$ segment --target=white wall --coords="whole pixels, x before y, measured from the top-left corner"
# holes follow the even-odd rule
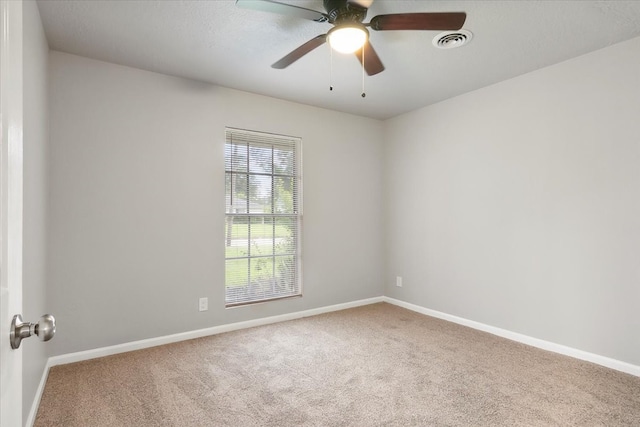
[[[386,121],[385,179],[387,284],[386,295],[435,310],[638,365],[640,362],[640,191],[640,38],[613,46]],[[404,288],[395,288],[395,275],[404,277]]]
[[[52,356],[202,328],[378,296],[383,292],[381,164],[382,160],[382,123],[376,121],[97,61],[58,52],[50,52],[51,163],[49,256],[50,262],[49,307],[57,314],[58,332],[52,343]],[[303,142],[304,228],[304,297],[232,309],[224,309],[224,174],[223,151],[225,126],[300,136]],[[198,312],[198,297],[209,296],[209,312]]]
[[[23,152],[24,160],[23,203],[23,317],[25,321],[36,322],[42,314],[47,312],[48,306],[45,299],[47,282],[46,271],[47,185],[48,128],[48,113],[47,108],[48,76],[47,69],[48,47],[40,19],[38,8],[34,1],[23,1],[23,85],[24,89],[23,116],[24,141]],[[43,373],[47,358],[47,344],[42,343],[35,337],[23,341],[21,346],[23,354],[23,420],[26,420]]]

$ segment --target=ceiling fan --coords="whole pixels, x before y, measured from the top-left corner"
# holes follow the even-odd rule
[[[277,2],[272,0],[237,0],[237,6],[248,9],[270,12],[314,21],[322,23],[327,22],[334,26],[329,31],[306,42],[273,64],[273,68],[282,69],[287,67],[305,55],[328,41],[332,49],[345,53],[354,53],[358,58],[367,74],[371,76],[382,72],[385,68],[369,40],[369,33],[367,27],[377,31],[402,30],[458,30],[463,26],[466,18],[466,13],[462,12],[436,13],[407,13],[378,15],[372,18],[369,23],[363,23],[373,0],[323,0],[326,13],[289,4]]]

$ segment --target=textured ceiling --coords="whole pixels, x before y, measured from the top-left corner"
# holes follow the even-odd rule
[[[88,0],[82,1],[40,0],[38,4],[47,38],[51,49],[161,73],[209,82],[223,86],[373,118],[385,119],[628,39],[640,36],[640,1],[413,1],[379,0],[373,2],[365,23],[377,14],[412,12],[465,11],[468,19],[463,27],[475,35],[469,44],[457,49],[441,50],[433,47],[432,40],[438,31],[405,31],[371,32],[370,39],[386,68],[384,72],[364,79],[366,98],[361,98],[362,74],[359,62],[353,55],[334,54],[331,68],[329,47],[323,45],[284,70],[271,69],[270,65],[301,44],[331,28],[329,23],[319,23],[263,12],[236,8],[234,0],[192,1],[167,1]],[[323,11],[322,0],[289,1],[281,2]],[[328,91],[331,73],[334,90]]]

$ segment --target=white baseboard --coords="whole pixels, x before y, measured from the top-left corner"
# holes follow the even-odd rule
[[[640,377],[640,366],[592,353],[547,341],[474,321],[441,312],[385,296],[382,300],[391,304],[395,305],[423,314],[455,323],[525,344],[545,350],[557,353],[593,363],[616,370]]]
[[[48,367],[56,366],[132,351],[193,339],[248,328],[297,319],[330,312],[342,310],[375,303],[383,302],[383,296],[366,299],[312,309],[235,323],[221,325],[203,329],[137,341],[62,355],[49,358]]]
[[[37,414],[38,409],[40,404],[44,389],[48,376],[50,365],[50,357],[47,361],[43,370],[42,376],[34,397],[27,419],[24,425],[27,427],[32,427],[35,421]]]

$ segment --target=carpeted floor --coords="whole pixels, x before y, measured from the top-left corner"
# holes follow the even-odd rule
[[[44,391],[35,426],[93,427],[114,426],[514,426],[640,426],[640,378],[517,343],[488,334],[422,315],[388,304],[382,303],[303,319],[244,330],[52,368]]]

